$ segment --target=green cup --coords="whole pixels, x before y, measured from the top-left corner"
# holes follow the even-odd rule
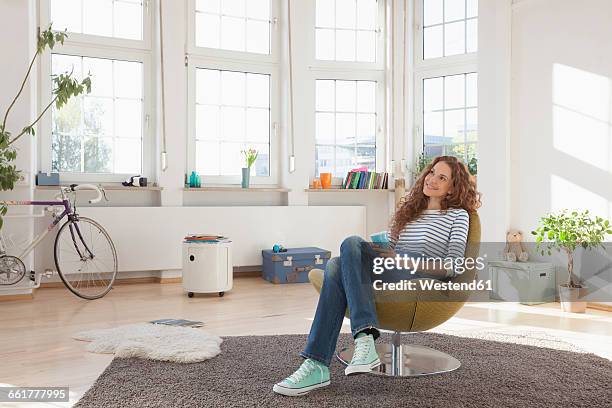
[[[383,231],[381,232],[375,233],[370,235],[371,240],[373,243],[380,244],[387,244],[389,243],[387,231]]]

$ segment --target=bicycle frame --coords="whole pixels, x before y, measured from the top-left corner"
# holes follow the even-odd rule
[[[50,225],[30,243],[18,257],[23,260],[58,224],[66,215],[70,221],[75,219],[76,215],[73,211],[69,200],[65,197],[60,201],[5,201],[4,204],[9,205],[38,206],[52,206],[54,207],[63,206],[64,210],[60,215],[56,215]],[[74,224],[69,226],[73,242],[78,253],[83,259],[83,255],[76,242],[75,231],[89,255],[89,256],[93,258],[93,254],[85,242],[80,231],[78,224]]]

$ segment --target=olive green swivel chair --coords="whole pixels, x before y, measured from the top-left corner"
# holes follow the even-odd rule
[[[382,364],[371,373],[396,377],[403,376],[417,376],[441,373],[458,369],[461,363],[455,358],[447,354],[428,347],[401,344],[401,333],[409,333],[426,331],[443,323],[455,315],[468,299],[470,293],[466,291],[448,290],[440,291],[418,290],[386,291],[375,291],[376,307],[380,330],[392,331],[392,344],[377,344],[377,350]],[[481,230],[480,220],[476,212],[470,215],[470,222],[465,257],[475,259],[479,253]],[[324,270],[314,269],[309,272],[309,280],[320,293],[324,278]],[[476,270],[472,268],[449,280],[454,283],[471,282],[476,278]],[[352,358],[353,346],[338,352],[337,357],[343,364],[348,364]],[[350,315],[347,309],[346,317]],[[417,282],[416,287],[421,287]]]

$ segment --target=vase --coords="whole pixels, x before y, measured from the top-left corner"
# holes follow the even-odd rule
[[[332,180],[332,173],[320,173],[320,179],[321,185],[323,189],[329,189],[331,188]]]
[[[248,167],[246,168],[242,168],[242,188],[249,188],[250,176],[250,168]]]
[[[559,293],[560,301],[562,306],[562,310],[566,312],[579,313],[585,313],[587,306],[587,302],[583,300],[582,293],[585,289],[584,287],[574,288],[570,288],[567,284],[563,284],[559,286]]]

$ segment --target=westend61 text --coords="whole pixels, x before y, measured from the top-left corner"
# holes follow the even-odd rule
[[[409,291],[413,290],[436,291],[492,291],[492,285],[490,280],[475,280],[471,282],[443,282],[430,279],[419,279],[417,280],[402,280],[398,282],[384,282],[381,280],[375,280],[373,283],[374,290],[390,291],[394,290]]]

